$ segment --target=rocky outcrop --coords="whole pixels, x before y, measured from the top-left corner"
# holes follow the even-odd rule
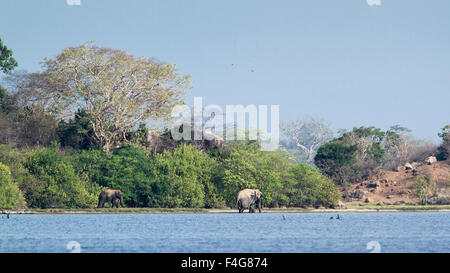
[[[430,156],[426,158],[425,163],[429,165],[433,164],[433,163],[437,162],[437,158],[433,156]]]
[[[439,196],[436,196],[432,197],[427,200],[427,204],[434,205],[449,205],[450,203],[450,197],[438,195]]]

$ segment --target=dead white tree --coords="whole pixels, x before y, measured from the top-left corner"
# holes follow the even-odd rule
[[[320,146],[333,138],[333,132],[328,123],[323,120],[319,118],[311,117],[307,117],[305,118],[281,123],[281,131],[287,138],[291,142],[299,149],[306,154],[306,163],[312,164],[315,155]]]

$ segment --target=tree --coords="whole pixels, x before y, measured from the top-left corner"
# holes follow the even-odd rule
[[[450,158],[450,125],[446,125],[438,135],[442,138],[442,142],[440,146],[438,147],[437,156],[436,156],[438,160],[446,160]]]
[[[87,149],[96,144],[92,140],[92,123],[90,118],[85,111],[79,110],[75,115],[74,119],[70,119],[67,123],[65,120],[61,120],[56,128],[56,132],[58,136],[59,141],[62,146],[69,146],[75,149]]]
[[[291,184],[290,201],[290,205],[295,206],[304,206],[308,205],[317,206],[322,205],[328,207],[336,204],[340,200],[341,196],[337,187],[330,179],[321,174],[319,170],[306,164],[299,163],[294,166],[291,171],[294,183]]]
[[[409,187],[415,192],[415,194],[419,197],[421,205],[426,205],[427,203],[428,198],[431,193],[432,190],[434,186],[435,188],[435,182],[428,176],[424,176],[417,178],[416,182]]]
[[[345,144],[338,140],[333,140],[325,144],[320,147],[314,159],[316,166],[320,169],[322,173],[330,177],[334,180],[337,185],[343,186],[352,181],[357,171],[357,167],[355,165],[355,157],[357,146]]]
[[[0,37],[0,70],[4,72],[5,73],[10,73],[14,68],[18,66],[18,64],[16,60],[12,57],[13,53],[13,51],[7,48],[3,43],[2,39]]]
[[[232,146],[229,154],[222,160],[224,169],[223,182],[221,189],[228,205],[234,207],[236,204],[236,194],[241,190],[248,188],[256,188],[263,192],[263,205],[270,207],[278,206],[281,201],[286,199],[282,190],[282,186],[283,176],[287,174],[282,164],[288,161],[283,159],[283,155],[262,151],[258,143],[236,142]]]
[[[38,180],[28,182],[37,182],[26,187],[30,190],[27,194],[27,198],[31,207],[46,208],[56,207],[63,208],[90,208],[95,207],[100,189],[97,185],[90,183],[86,177],[76,175],[75,169],[69,159],[61,154],[56,143],[49,148],[41,148],[32,156],[27,159],[24,163],[25,168]]]
[[[218,193],[214,178],[214,172],[218,169],[218,165],[216,161],[204,152],[198,151],[195,146],[183,144],[172,151],[167,150],[160,154],[155,155],[155,165],[157,169],[156,182],[160,190],[162,206],[165,207],[218,207],[223,206],[223,202]]]
[[[23,100],[29,103],[33,102],[38,103],[47,110],[57,113],[60,118],[72,116],[77,109],[84,111],[92,120],[93,140],[109,154],[111,148],[122,143],[126,137],[126,133],[143,121],[150,119],[166,118],[169,114],[174,105],[182,103],[184,90],[189,87],[189,76],[183,76],[178,73],[175,66],[167,63],[160,62],[154,59],[136,58],[120,50],[98,47],[89,43],[77,47],[67,48],[53,59],[45,59],[43,65],[43,73],[27,73],[13,80],[16,84],[17,91],[23,94]]]
[[[300,119],[284,123],[282,123],[281,130],[282,132],[288,139],[292,143],[305,154],[306,154],[305,163],[312,164],[315,155],[320,146],[330,140],[333,136],[333,132],[327,123],[320,119],[309,117],[304,119]]]
[[[11,177],[11,173],[9,167],[0,162],[0,208],[14,208],[26,205],[25,204],[24,198],[17,185],[13,181]]]
[[[331,177],[338,185],[342,185],[368,178],[376,169],[382,166],[389,145],[395,145],[394,139],[398,139],[396,133],[392,131],[384,132],[376,127],[355,127],[352,131],[343,133],[341,137],[334,139],[320,147],[315,157],[315,165],[325,174]],[[388,146],[387,138],[392,140]]]

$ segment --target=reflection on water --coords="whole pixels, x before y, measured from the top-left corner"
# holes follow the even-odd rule
[[[336,215],[328,213],[292,213],[286,214],[274,213],[252,214],[189,214],[78,215],[11,215],[10,219],[0,220],[0,252],[171,252],[374,252],[450,252],[450,212],[418,212],[416,213],[340,213],[340,220],[336,219]]]

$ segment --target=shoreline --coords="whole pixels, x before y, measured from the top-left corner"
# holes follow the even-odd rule
[[[235,209],[216,209],[194,208],[121,208],[117,209],[109,208],[103,208],[101,209],[21,209],[17,210],[4,209],[0,209],[0,214],[84,214],[204,214],[237,213],[239,212]],[[262,213],[345,213],[368,212],[450,212],[450,205],[424,206],[371,206],[367,206],[331,209],[321,208],[317,209],[309,208],[273,208],[263,209]]]

